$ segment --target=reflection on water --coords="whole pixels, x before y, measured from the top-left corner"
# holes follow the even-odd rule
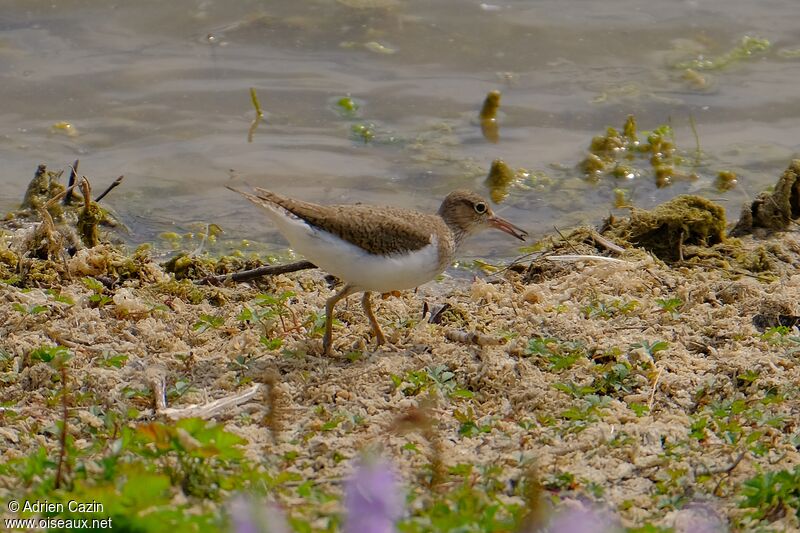
[[[498,211],[535,232],[598,220],[621,203],[647,207],[683,192],[696,192],[723,202],[734,218],[742,202],[775,179],[796,151],[800,130],[798,38],[793,0],[644,2],[640,0],[507,2],[366,0],[266,1],[182,0],[108,4],[99,0],[40,1],[6,0],[0,16],[0,154],[5,165],[0,175],[0,210],[12,209],[39,162],[58,168],[80,157],[82,171],[99,187],[124,173],[126,180],[107,200],[133,230],[132,241],[149,240],[162,231],[184,231],[195,222],[216,222],[230,235],[282,243],[258,212],[222,187],[232,179],[320,202],[382,202],[433,210],[450,189],[466,186],[488,194],[484,179],[493,160],[500,158],[517,171],[518,178]],[[620,126],[634,113],[642,130],[671,124],[678,149],[698,179],[674,180],[670,187],[656,188],[655,172],[585,180],[580,167],[593,136]],[[478,114],[491,90],[501,91],[496,144],[485,138]],[[515,244],[488,235],[472,240],[470,254],[511,255]],[[247,140],[255,112],[248,89],[256,88],[266,116]],[[769,40],[769,49],[740,50],[745,35]],[[735,187],[720,187],[719,171],[736,173]],[[698,160],[690,120],[695,120],[701,153]]]

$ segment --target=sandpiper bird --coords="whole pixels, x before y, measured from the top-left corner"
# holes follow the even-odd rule
[[[254,195],[228,187],[263,208],[293,249],[322,269],[344,281],[345,287],[327,300],[323,355],[331,355],[333,310],[336,303],[355,292],[363,292],[362,306],[376,337],[377,346],[385,343],[385,338],[372,310],[370,292],[384,293],[414,288],[433,279],[450,264],[463,240],[470,235],[487,228],[496,228],[524,241],[527,232],[494,214],[485,199],[468,190],[457,190],[446,196],[436,215],[390,206],[354,205],[320,205],[287,197],[259,188]]]

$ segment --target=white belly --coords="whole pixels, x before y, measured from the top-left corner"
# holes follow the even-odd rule
[[[289,242],[294,250],[313,262],[321,269],[365,291],[384,292],[409,289],[419,286],[435,278],[443,270],[439,265],[437,238],[432,234],[431,244],[413,252],[384,256],[372,254],[334,235],[318,230],[296,217],[272,211],[272,218],[279,230]]]

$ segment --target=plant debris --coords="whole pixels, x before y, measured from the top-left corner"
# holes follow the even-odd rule
[[[800,215],[800,159],[795,159],[779,178],[772,192],[761,192],[750,205],[744,206],[739,220],[730,233],[734,236],[739,236],[751,233],[760,228],[771,230],[786,230]]]

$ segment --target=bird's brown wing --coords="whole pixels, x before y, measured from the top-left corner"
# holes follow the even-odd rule
[[[438,217],[391,206],[375,206],[354,204],[325,206],[285,197],[256,187],[257,196],[260,200],[276,204],[317,228],[328,231],[349,242],[373,254],[380,255],[391,255],[420,249],[431,243],[431,235],[441,230],[443,223]]]

